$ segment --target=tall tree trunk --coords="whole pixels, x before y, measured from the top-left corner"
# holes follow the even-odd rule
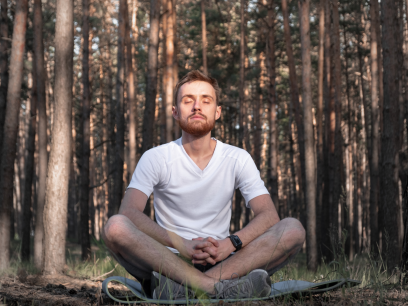
[[[378,79],[379,87],[378,91],[379,97],[379,103],[378,101],[379,107],[380,126],[379,145],[379,150],[381,153],[381,132],[383,128],[383,104],[384,96],[383,73],[383,63],[382,52],[381,29],[381,22],[379,5],[378,0],[370,2],[371,5],[373,5],[373,11],[376,16],[375,31],[376,29],[377,45],[378,67]]]
[[[83,36],[82,73],[83,96],[82,99],[82,118],[81,116],[82,124],[82,158],[80,175],[81,177],[81,222],[80,226],[81,230],[81,242],[82,260],[86,260],[90,258],[91,252],[90,248],[89,225],[89,219],[90,171],[89,167],[90,163],[90,105],[91,103],[90,98],[89,63],[89,0],[82,0],[82,32]]]
[[[71,158],[71,150],[70,150],[72,138],[71,130],[73,67],[73,49],[74,45],[73,34],[73,0],[57,0],[56,7],[55,46],[55,83],[54,87],[55,99],[55,108],[50,155],[50,159],[47,173],[46,192],[46,201],[44,209],[44,255],[43,274],[57,274],[61,272],[65,264],[65,243],[69,177]]]
[[[203,71],[205,75],[208,75],[207,60],[207,41],[206,24],[206,20],[205,5],[204,0],[201,0],[201,14],[202,34],[202,46],[203,66]]]
[[[309,9],[310,5],[309,0],[299,0],[300,25],[300,29],[302,57],[302,97],[304,113],[303,120],[305,131],[305,156],[308,156],[305,159],[306,181],[306,196],[305,194],[307,213],[307,243],[307,265],[309,270],[316,271],[318,263],[317,258],[316,222],[316,186],[314,136],[313,125],[312,100],[311,81],[311,68],[310,45],[310,38]]]
[[[244,129],[244,124],[245,116],[244,112],[245,96],[245,0],[241,0],[240,15],[241,20],[240,25],[240,78],[239,101],[240,101],[239,108],[239,129],[238,146],[243,149]]]
[[[271,195],[275,207],[279,207],[278,180],[278,138],[276,108],[277,104],[276,87],[275,56],[275,16],[274,12],[275,8],[275,4],[273,0],[269,0],[268,9],[268,21],[267,52],[269,79],[269,112],[270,140],[269,156],[270,160],[269,183]]]
[[[353,182],[353,164],[352,137],[352,116],[351,112],[352,110],[351,105],[352,101],[350,98],[349,77],[348,70],[348,61],[349,57],[348,48],[348,42],[346,33],[347,29],[344,24],[343,31],[343,36],[345,48],[344,49],[344,61],[346,84],[347,117],[348,117],[346,129],[345,133],[346,137],[345,142],[347,145],[345,152],[346,156],[345,158],[346,162],[346,202],[348,214],[347,218],[348,224],[347,223],[348,233],[346,242],[345,253],[349,255],[349,260],[353,262],[354,254],[354,238],[355,240],[354,231],[354,216],[353,218],[354,211],[353,207],[354,203],[353,198],[354,193],[353,192],[354,187]]]
[[[261,147],[262,127],[261,120],[263,109],[263,99],[261,83],[262,85],[263,83],[262,67],[263,63],[263,53],[257,51],[256,60],[255,66],[259,73],[254,79],[254,90],[253,121],[253,138],[252,155],[256,166],[261,172]],[[262,30],[260,28],[259,33],[258,41],[264,41],[265,39]]]
[[[378,3],[377,0],[371,0],[370,10],[371,20],[371,32],[370,30],[371,38],[370,50],[371,58],[371,107],[372,119],[371,142],[371,148],[369,156],[370,160],[370,211],[371,247],[374,252],[378,252],[377,246],[379,241],[378,220],[378,209],[379,187],[379,140],[380,142],[379,133],[380,125],[379,102],[379,78],[378,61],[379,63],[378,49],[377,24],[378,22],[375,7]]]
[[[2,151],[4,129],[4,125],[6,112],[7,93],[8,85],[8,77],[9,79],[8,70],[8,50],[9,46],[8,37],[8,21],[9,23],[8,14],[8,5],[7,0],[1,0],[0,5],[1,5],[0,18],[0,37],[4,37],[0,41],[0,155]]]
[[[334,126],[335,122],[333,93],[332,68],[331,32],[331,10],[329,1],[325,1],[325,35],[324,44],[325,78],[327,86],[326,94],[325,135],[324,143],[323,170],[324,182],[321,224],[321,245],[322,257],[324,257],[326,262],[330,262],[333,258],[332,248],[331,243],[330,234],[331,222],[330,214],[331,204],[331,194],[332,184],[330,166],[331,157],[334,152]]]
[[[43,213],[45,202],[45,193],[48,158],[47,147],[47,124],[46,103],[45,80],[44,51],[42,29],[42,7],[41,0],[35,0],[34,3],[34,58],[36,65],[36,74],[34,77],[36,81],[37,91],[38,123],[38,176],[37,199],[36,217],[34,243],[34,263],[37,269],[41,269],[43,260],[43,240],[44,234]]]
[[[161,0],[161,6],[163,7],[163,11],[161,19],[162,25],[161,31],[163,36],[162,43],[162,65],[163,69],[162,70],[161,77],[162,82],[161,85],[163,93],[162,94],[162,98],[160,102],[159,110],[160,114],[159,113],[160,119],[160,144],[165,144],[167,141],[167,137],[166,118],[167,114],[166,112],[167,98],[166,94],[167,84],[168,83],[167,78],[168,78],[166,68],[167,70],[167,63],[166,65],[167,57],[166,47],[167,39],[167,33],[168,13],[167,8],[168,4],[168,0]]]
[[[397,26],[397,9],[395,1],[383,0],[382,5],[383,22],[382,31],[383,61],[383,66],[388,68],[384,70],[384,101],[383,116],[384,124],[382,136],[381,153],[382,160],[380,182],[380,200],[382,207],[384,233],[383,238],[385,243],[383,249],[384,257],[390,274],[397,265],[400,257],[398,235],[398,213],[398,199],[399,195],[398,180],[398,159],[399,137],[399,119],[399,104],[398,99],[399,95],[398,80],[398,71],[397,44],[399,32]]]
[[[325,0],[320,0],[319,15],[319,42],[318,65],[318,98],[316,110],[317,116],[316,120],[317,126],[317,170],[316,203],[316,225],[317,245],[321,245],[322,239],[321,226],[323,203],[323,176],[324,172],[323,139],[324,132],[323,129],[323,111],[324,89],[324,50],[325,28]],[[321,252],[317,252],[317,261],[319,264]]]
[[[126,0],[120,0],[119,5],[119,25],[118,40],[117,63],[116,95],[116,126],[115,149],[115,157],[114,166],[115,170],[113,196],[112,198],[114,207],[114,213],[117,213],[122,199],[123,186],[124,148],[124,80],[125,58],[125,28],[126,8]]]
[[[115,154],[114,150],[115,146],[115,103],[113,97],[113,79],[111,51],[111,30],[110,32],[111,20],[110,15],[108,11],[105,11],[106,20],[108,25],[105,40],[106,38],[105,60],[107,64],[107,107],[106,107],[108,116],[107,117],[108,134],[107,135],[108,140],[107,153],[107,171],[108,175],[107,180],[106,191],[108,196],[106,200],[108,215],[106,216],[111,217],[115,212],[115,204],[113,200],[114,198],[114,189],[115,169],[113,161]],[[113,177],[110,175],[113,174]]]
[[[243,148],[244,131],[245,113],[245,54],[245,0],[240,0],[240,19],[241,17],[240,26],[240,75],[239,104],[239,120],[238,143],[238,147]],[[242,211],[241,203],[242,201],[242,195],[240,191],[236,189],[235,200],[235,219],[236,231],[240,226],[240,222]]]
[[[160,23],[160,0],[151,0],[150,5],[150,27],[148,53],[148,64],[146,84],[146,90],[145,107],[143,121],[143,133],[142,154],[153,147],[154,124],[155,120],[156,99],[157,91],[158,58],[159,35]],[[148,201],[144,211],[150,217],[151,206],[150,208],[150,199]]]
[[[146,91],[145,108],[143,122],[143,135],[142,154],[153,146],[154,119],[156,104],[157,84],[158,62],[158,57],[160,13],[160,0],[151,0],[150,5],[150,27],[148,53],[148,64],[146,84]]]
[[[32,191],[33,183],[35,180],[34,155],[35,149],[35,142],[37,111],[37,89],[35,77],[36,72],[35,61],[32,61],[31,84],[30,111],[27,142],[26,149],[27,153],[26,160],[26,178],[23,195],[24,195],[23,206],[23,220],[22,224],[23,226],[21,250],[21,256],[23,261],[30,261],[30,247],[31,243],[30,234],[31,230],[30,226],[32,213],[31,214],[32,202]]]
[[[13,207],[13,190],[14,162],[16,155],[16,147],[17,135],[19,124],[20,96],[21,87],[23,75],[23,70],[26,26],[27,22],[27,9],[28,7],[27,0],[20,0],[16,2],[11,54],[10,61],[10,79],[8,85],[7,97],[6,114],[4,126],[4,133],[1,157],[1,164],[0,175],[1,179],[0,186],[1,207],[0,212],[0,270],[7,268],[9,266],[10,254],[10,218]]]
[[[174,87],[178,82],[178,64],[177,53],[178,55],[177,48],[177,0],[172,0],[173,4],[173,33],[174,41],[173,39],[174,44],[173,71],[173,81]],[[180,136],[180,128],[178,124],[174,124],[174,139],[178,139]]]
[[[130,177],[131,177],[136,167],[137,145],[136,133],[137,131],[137,108],[135,80],[135,74],[134,70],[133,57],[134,51],[133,44],[130,37],[134,35],[132,28],[133,22],[136,22],[136,19],[133,21],[133,17],[130,21],[129,11],[128,4],[126,1],[126,12],[125,16],[126,26],[125,42],[126,46],[127,88],[127,94],[129,114],[129,129],[128,133],[129,137],[129,159],[128,172]]]
[[[165,70],[166,78],[165,90],[166,112],[165,110],[166,118],[166,142],[169,142],[173,140],[173,119],[172,115],[173,97],[173,91],[175,84],[173,79],[174,77],[174,31],[173,27],[174,23],[173,17],[174,19],[173,8],[174,10],[173,0],[167,0],[167,15],[166,38],[166,55],[165,53],[166,61],[166,72]]]
[[[333,190],[333,201],[331,207],[332,230],[334,235],[334,239],[338,242],[339,232],[339,226],[338,222],[339,214],[339,209],[338,207],[342,188],[341,184],[342,160],[342,151],[343,153],[342,144],[341,124],[342,98],[341,86],[342,82],[341,77],[340,32],[339,25],[339,15],[338,4],[336,0],[332,1],[332,15],[333,20],[332,35],[334,71],[333,78],[335,93],[334,99],[335,101],[335,147],[333,165],[333,171],[332,175],[334,187]]]
[[[293,53],[292,43],[290,31],[289,21],[289,17],[287,4],[287,0],[282,0],[282,11],[284,22],[284,33],[286,45],[286,51],[288,59],[289,72],[290,92],[291,107],[292,107],[295,118],[297,128],[298,136],[298,142],[300,159],[301,173],[301,185],[302,190],[301,194],[305,194],[306,188],[305,158],[304,135],[304,130],[300,105],[299,100],[299,92],[298,88],[296,71]]]

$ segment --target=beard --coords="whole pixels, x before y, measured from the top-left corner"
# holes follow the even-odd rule
[[[215,120],[209,121],[208,122],[208,118],[205,115],[196,113],[188,117],[186,121],[178,120],[177,121],[177,122],[182,130],[187,133],[193,136],[198,137],[202,137],[208,134],[214,128],[215,124]],[[189,122],[189,118],[196,115],[201,115],[205,120],[205,122],[199,121],[197,121]]]

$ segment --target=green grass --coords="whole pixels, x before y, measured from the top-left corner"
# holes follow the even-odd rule
[[[273,282],[278,282],[288,280],[303,280],[313,282],[319,282],[341,278],[349,278],[361,281],[360,288],[370,288],[376,290],[385,290],[389,288],[402,288],[403,285],[401,280],[404,275],[397,271],[389,275],[382,259],[365,254],[357,256],[350,262],[344,255],[340,255],[335,261],[324,263],[318,267],[317,272],[307,271],[306,256],[303,252],[296,256],[292,262],[277,272],[271,277]],[[128,278],[132,278],[130,274],[121,266],[116,262],[107,249],[103,241],[96,241],[95,238],[92,242],[92,254],[88,261],[81,261],[80,245],[68,242],[66,252],[66,264],[64,273],[70,276],[82,279],[101,280],[110,276],[123,276]],[[40,273],[34,266],[33,262],[22,262],[20,255],[20,243],[17,239],[12,242],[12,258],[10,267],[8,270],[0,272],[0,274],[16,275],[23,270],[29,275]],[[107,274],[101,278],[96,277]],[[341,251],[336,254],[342,254]]]
[[[336,305],[340,299],[359,300],[361,305],[383,305],[393,301],[399,301],[392,296],[396,292],[403,293],[407,288],[402,281],[404,274],[397,270],[393,274],[389,274],[382,258],[366,254],[355,256],[354,261],[349,261],[342,250],[340,245],[337,258],[331,262],[325,262],[319,266],[316,272],[307,271],[306,254],[300,253],[285,267],[275,273],[271,278],[273,283],[288,280],[303,280],[317,283],[340,278],[348,278],[361,281],[361,285],[355,290],[349,291],[341,290],[323,294],[322,297],[327,305]],[[133,279],[131,275],[112,258],[103,241],[92,240],[92,254],[88,261],[82,261],[80,245],[67,241],[65,274],[78,279],[93,280],[102,280],[110,276],[121,276]],[[20,256],[21,242],[15,239],[12,244],[11,264],[9,270],[0,272],[0,277],[5,274],[21,280],[27,275],[34,275],[40,272],[34,266],[33,262],[22,262]],[[294,300],[289,296],[285,296],[278,302],[287,305],[315,305],[311,301],[312,297],[302,297]],[[408,301],[408,295],[400,296],[403,300]],[[208,301],[203,300],[200,304],[206,305]],[[368,294],[366,289],[370,289]]]

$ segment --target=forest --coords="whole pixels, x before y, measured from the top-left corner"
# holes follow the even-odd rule
[[[281,218],[297,217],[306,228],[307,238],[303,249],[308,270],[315,271],[323,263],[333,262],[343,252],[350,262],[365,254],[382,258],[390,274],[395,268],[404,269],[408,258],[406,197],[408,180],[408,1],[402,0],[288,0],[0,0],[0,270],[6,270],[15,262],[32,262],[45,276],[62,273],[66,260],[66,243],[80,245],[82,261],[90,261],[93,255],[91,245],[102,241],[101,232],[109,217],[117,213],[124,193],[140,157],[148,150],[181,137],[181,130],[172,117],[174,86],[190,70],[198,70],[217,79],[221,90],[222,115],[211,135],[219,140],[244,149],[251,154]],[[238,189],[233,199],[230,229],[232,233],[244,227],[253,217]],[[153,195],[143,212],[154,220]]]

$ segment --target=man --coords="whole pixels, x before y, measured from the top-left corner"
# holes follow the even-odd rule
[[[280,220],[269,194],[251,157],[246,151],[223,143],[211,137],[211,131],[222,113],[219,104],[219,88],[216,80],[196,71],[191,71],[176,86],[173,110],[173,116],[182,129],[182,138],[149,150],[140,159],[120,207],[119,214],[111,217],[104,228],[103,238],[107,246],[121,265],[141,282],[145,292],[155,298],[174,299],[194,296],[193,288],[206,292],[210,297],[235,298],[269,296],[271,289],[270,275],[286,264],[301,248],[305,239],[305,230],[297,219],[289,218]],[[245,228],[229,236],[229,226],[231,218],[231,206],[234,190],[239,188],[247,206],[253,210],[254,217]],[[143,214],[146,202],[153,191],[157,224]],[[190,260],[194,266],[190,265],[182,258]]]

